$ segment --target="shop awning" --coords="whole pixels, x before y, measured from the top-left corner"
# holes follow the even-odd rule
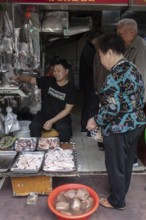
[[[123,4],[128,5],[128,2],[130,1],[126,0],[12,0],[10,1],[0,0],[0,2],[9,3],[7,2],[14,3],[25,3],[29,4],[27,3],[31,4],[34,3],[32,4],[37,3],[42,4],[47,3],[45,4],[50,3],[82,3],[82,4],[86,3],[93,4],[93,3],[97,4],[101,4],[106,5],[106,4],[113,5],[111,4],[118,5],[120,4],[121,5]],[[139,0],[137,1],[141,1],[143,0]]]
[[[146,11],[146,0],[130,0],[129,3],[130,9],[138,11]]]
[[[34,5],[46,6],[48,10],[54,10],[58,9],[63,10],[94,10],[92,11],[99,10],[108,10],[108,9],[112,10],[116,9],[117,10],[127,9],[129,5],[129,0],[8,0],[7,2],[4,0],[0,0],[0,2],[7,3],[7,4],[10,3],[17,4]]]

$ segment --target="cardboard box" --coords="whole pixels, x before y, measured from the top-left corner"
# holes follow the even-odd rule
[[[52,177],[44,176],[28,176],[26,177],[11,177],[12,188],[13,192],[13,196],[26,196],[28,195],[32,192],[39,195],[48,195],[52,190]]]

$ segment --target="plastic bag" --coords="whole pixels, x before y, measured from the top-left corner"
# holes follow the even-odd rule
[[[4,122],[5,118],[5,116],[1,113],[2,111],[0,107],[0,109],[0,121]]]
[[[0,121],[0,134],[5,134],[4,129],[4,127],[2,121]]]
[[[17,119],[17,115],[14,114],[13,116],[14,116],[13,120],[13,124],[10,132],[12,132],[20,130],[20,125]]]
[[[91,136],[95,141],[100,142],[102,143],[103,141],[103,137],[102,132],[100,127],[95,128],[97,129],[91,131]]]
[[[6,108],[7,114],[5,117],[5,123],[4,121],[5,127],[5,134],[8,134],[15,131],[20,130],[20,125],[17,119],[17,115],[12,112],[12,108],[10,107],[8,107]]]
[[[5,117],[1,112],[1,107],[0,110],[0,134],[4,134],[5,133],[4,130],[4,123]]]

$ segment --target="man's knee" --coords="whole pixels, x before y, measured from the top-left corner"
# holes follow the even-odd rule
[[[39,127],[39,123],[36,121],[32,121],[29,126],[30,130],[31,130],[35,129]]]
[[[67,124],[63,124],[57,123],[59,124],[56,124],[54,128],[59,132],[59,137],[61,142],[68,142],[70,140],[71,134],[71,126],[70,126]]]
[[[32,121],[30,125],[29,124],[30,133],[31,137],[40,137],[41,135],[42,130],[42,126],[36,121]]]

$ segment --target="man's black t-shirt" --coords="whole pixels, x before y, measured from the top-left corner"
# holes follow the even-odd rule
[[[37,78],[37,85],[40,90],[41,88],[42,96],[42,111],[46,114],[52,117],[53,117],[58,114],[58,113],[64,109],[66,104],[70,104],[74,105],[76,102],[77,95],[77,91],[74,85],[73,85],[69,82],[64,86],[58,86],[56,82],[56,79],[52,77],[44,76],[45,77]]]

